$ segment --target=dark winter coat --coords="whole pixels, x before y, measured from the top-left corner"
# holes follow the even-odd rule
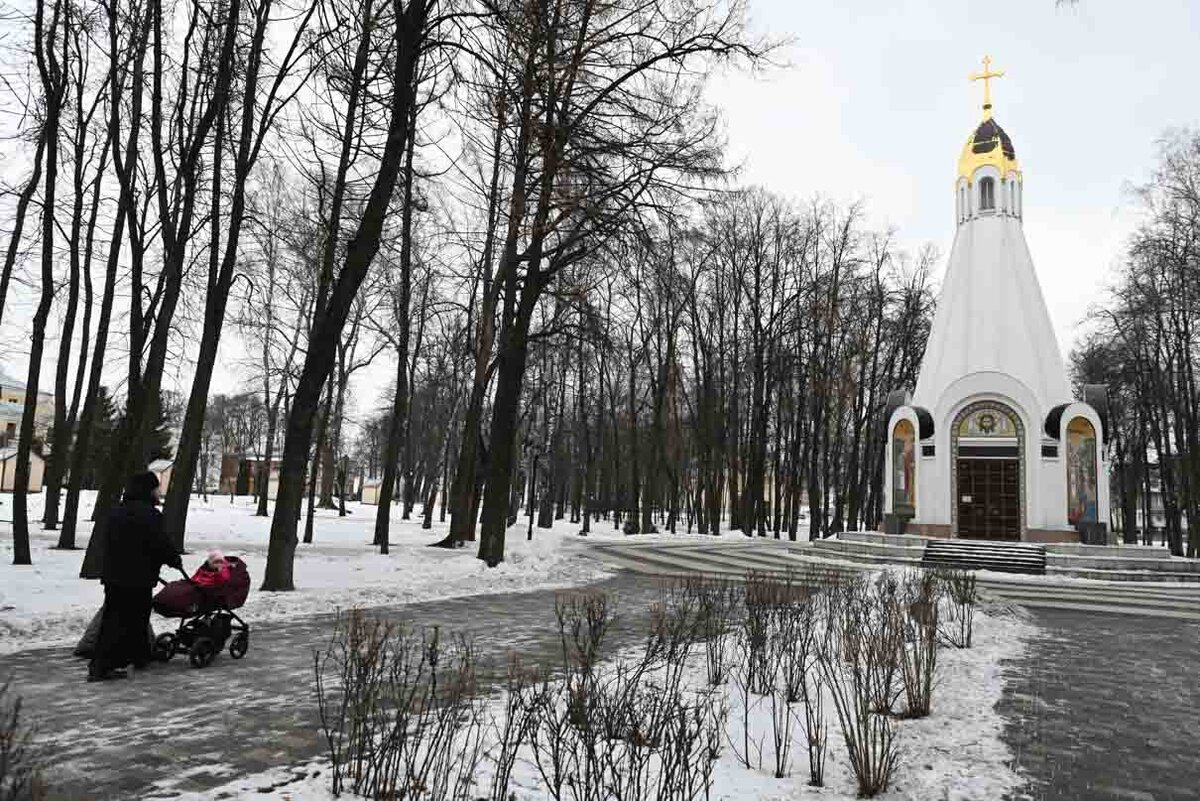
[[[107,544],[102,575],[103,582],[107,585],[129,588],[152,588],[157,582],[161,565],[181,567],[181,558],[163,530],[162,513],[151,503],[140,501],[127,501],[110,512],[107,533]]]

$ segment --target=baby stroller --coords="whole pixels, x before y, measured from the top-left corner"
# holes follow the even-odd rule
[[[229,655],[235,659],[244,657],[249,647],[249,626],[233,611],[245,604],[250,584],[250,577],[245,563],[237,557],[224,557],[223,564],[213,566],[207,562],[190,577],[182,571],[184,579],[167,583],[153,598],[153,609],[161,616],[181,619],[177,631],[159,634],[155,640],[155,656],[161,661],[167,661],[177,654],[187,654],[192,666],[199,668],[207,667],[228,642]]]

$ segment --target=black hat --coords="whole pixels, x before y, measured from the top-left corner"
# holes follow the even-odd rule
[[[153,493],[160,485],[159,480],[155,473],[147,471],[133,475],[128,481],[124,494],[124,502],[128,503],[132,501],[151,502]]]

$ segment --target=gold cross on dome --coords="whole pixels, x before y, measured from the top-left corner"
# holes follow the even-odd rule
[[[984,118],[987,119],[991,117],[991,111],[992,107],[990,91],[990,79],[1002,77],[1005,75],[1004,71],[991,71],[991,57],[984,55],[983,62],[984,69],[982,73],[974,73],[969,76],[971,81],[983,80],[984,84],[984,102],[983,106]]]

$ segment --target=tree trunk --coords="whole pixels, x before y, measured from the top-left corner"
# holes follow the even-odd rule
[[[409,392],[408,378],[409,372],[408,358],[411,308],[411,294],[412,192],[414,175],[412,167],[415,147],[415,106],[409,118],[408,148],[405,155],[404,200],[401,225],[400,284],[397,302],[396,383],[382,469],[383,475],[379,491],[374,534],[374,545],[379,547],[381,555],[389,553],[390,519],[392,502],[401,452],[405,437]]]
[[[517,427],[521,389],[527,364],[527,344],[528,330],[538,292],[536,270],[537,260],[533,260],[530,269],[533,274],[527,276],[519,307],[511,324],[501,332],[501,343],[497,361],[497,385],[490,431],[491,450],[484,494],[478,557],[491,568],[503,561],[505,532],[507,524],[512,472],[515,461],[515,434]],[[515,289],[516,280],[512,280],[509,289]]]

